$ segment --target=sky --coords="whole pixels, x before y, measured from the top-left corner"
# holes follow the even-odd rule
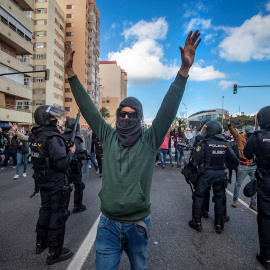
[[[239,112],[250,114],[257,112],[260,108],[270,105],[270,87],[253,87],[239,88],[237,94],[233,94],[233,85],[244,86],[251,86],[270,85],[270,0],[264,0],[201,0],[196,1],[184,0],[169,0],[165,1],[153,0],[139,0],[135,1],[121,0],[95,0],[100,13],[100,61],[117,61],[117,65],[124,69],[127,73],[128,81],[127,95],[136,97],[142,102],[145,122],[151,123],[155,116],[170,85],[173,81],[181,65],[179,46],[184,46],[185,40],[190,30],[195,31],[197,28],[200,32],[202,40],[196,52],[195,61],[190,71],[186,88],[177,115],[183,118],[199,111],[218,108],[227,110],[232,114]]]

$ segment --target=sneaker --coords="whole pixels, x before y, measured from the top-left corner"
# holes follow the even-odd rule
[[[27,177],[26,173],[23,173],[22,177],[23,175],[23,177]]]
[[[155,166],[159,166],[159,163],[157,162],[156,161]]]
[[[14,179],[18,179],[19,177],[19,175],[18,174],[14,174],[16,175],[12,178]]]
[[[91,165],[89,165],[89,169],[91,169]]]
[[[99,177],[102,177],[102,173],[101,174],[100,172]]]
[[[165,165],[162,165],[162,169],[166,168],[165,167]]]
[[[257,212],[257,203],[255,202],[251,202],[249,208]]]
[[[14,168],[16,168],[16,166],[11,167]]]
[[[171,167],[175,166],[171,163],[170,166]]]
[[[40,194],[38,191],[34,191],[30,196],[29,198],[32,198],[37,195],[41,195]]]
[[[96,172],[96,174],[99,174],[99,169],[97,169]]]
[[[233,197],[233,201],[231,205],[234,209],[235,208],[237,207],[237,203],[238,199],[234,198]]]

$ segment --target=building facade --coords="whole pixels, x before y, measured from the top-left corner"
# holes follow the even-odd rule
[[[223,118],[223,115],[228,113],[230,112],[224,109],[209,109],[211,110],[206,110],[200,111],[191,115],[188,117],[188,121],[201,121],[201,122],[205,120],[206,119],[216,120],[218,118]]]
[[[100,61],[100,80],[101,84],[100,86],[101,90],[100,107],[104,107],[109,111],[110,117],[105,121],[114,126],[116,118],[115,112],[119,105],[122,100],[127,97],[127,74],[124,69],[117,65],[117,61]]]
[[[33,112],[38,107],[42,105],[52,105],[63,108],[64,106],[64,50],[65,30],[65,26],[64,19],[65,15],[55,0],[36,0],[34,14],[34,53],[33,57],[34,65],[34,70],[37,71],[48,69],[50,70],[50,76],[49,80],[45,80],[45,72],[34,73],[33,78]]]
[[[56,0],[65,14],[66,37],[66,41],[69,41],[76,52],[74,59],[73,65],[80,81],[98,108],[99,108],[100,90],[99,61],[100,39],[99,41],[100,33],[100,15],[94,0],[82,0],[78,1],[72,0]],[[73,117],[75,118],[78,111],[78,108],[71,92],[67,78],[65,81],[65,90],[64,109],[68,112],[66,117]],[[84,126],[86,123],[82,116],[79,123]]]
[[[1,0],[0,7],[0,24],[1,28],[0,35],[0,74],[22,72],[33,71],[33,61],[32,57],[33,53],[33,44],[32,39],[34,28],[34,21],[25,13],[34,11],[34,0]],[[32,87],[31,83],[32,77],[32,73],[21,73],[23,74],[5,75],[0,77],[0,127],[8,127],[8,122],[20,122],[26,126],[30,126],[32,123]]]

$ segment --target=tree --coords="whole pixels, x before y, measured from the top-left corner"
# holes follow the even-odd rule
[[[109,112],[107,108],[103,107],[101,107],[99,111],[104,120],[106,120],[110,118],[111,117]]]
[[[232,117],[230,119],[231,125],[236,128],[238,129],[242,129],[249,125],[251,126],[255,126],[255,116],[252,116],[250,117],[246,115],[238,115],[240,116]],[[223,123],[225,130],[227,129],[226,126],[226,121],[224,120],[223,119]],[[222,118],[217,118],[217,122],[218,120],[222,125]]]

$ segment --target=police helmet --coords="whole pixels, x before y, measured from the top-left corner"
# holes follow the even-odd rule
[[[67,113],[65,110],[63,110],[60,108],[50,105],[43,105],[39,107],[35,110],[34,117],[36,124],[43,126],[47,126],[51,125],[51,117],[54,117],[59,118],[63,115]]]
[[[259,110],[259,112],[257,114],[257,124],[263,129],[264,129],[268,126],[270,125],[270,106],[266,106]]]
[[[65,127],[66,131],[73,131],[75,125],[76,119],[74,118],[68,118],[65,123]],[[77,125],[76,131],[79,131],[79,122]]]
[[[221,136],[222,132],[222,127],[221,123],[217,122],[219,121],[212,120],[210,121],[209,121],[205,124],[206,128],[206,135],[209,136],[214,136],[220,134]]]
[[[201,126],[203,127],[204,125],[210,121],[212,120],[208,118],[206,119],[205,120],[201,122]]]

